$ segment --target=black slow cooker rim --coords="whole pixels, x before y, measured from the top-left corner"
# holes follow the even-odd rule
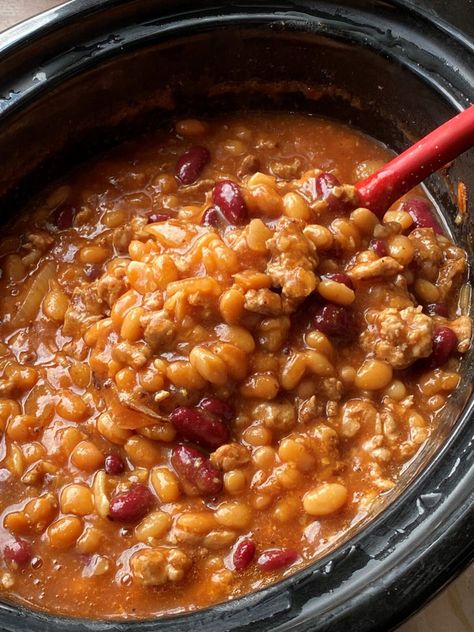
[[[373,547],[372,536],[363,530],[337,549],[312,565],[263,591],[193,613],[155,620],[125,622],[80,620],[40,613],[18,605],[0,604],[0,624],[6,630],[56,630],[120,631],[161,629],[166,630],[197,629],[203,625],[212,630],[224,629],[234,630],[274,628],[278,630],[294,629],[303,630],[316,629],[315,616],[320,625],[317,629],[330,631],[340,629],[340,625],[347,621],[347,608],[351,613],[351,630],[387,630],[404,619],[465,566],[474,557],[473,518],[474,496],[473,492],[474,468],[472,456],[473,433],[468,428],[474,409],[472,398],[445,444],[416,480],[396,499],[370,523],[371,534],[380,530],[388,538],[387,533],[405,531],[407,536],[402,545],[396,543],[383,552],[383,557],[364,576],[363,587],[344,586],[350,575],[343,576],[336,605],[330,601],[331,595],[319,595],[317,604],[311,603],[321,578],[334,576],[338,571],[350,568],[361,551],[368,556],[367,567],[377,560],[366,552]],[[0,36],[0,62],[44,37],[87,15],[97,14],[130,4],[127,0],[72,0],[66,4],[13,28]],[[37,94],[34,90],[0,106],[0,125],[14,111],[26,105]],[[459,40],[460,46],[465,46],[466,37],[448,24],[440,22],[440,28]],[[412,525],[402,510],[411,502],[419,514]],[[268,12],[268,3],[262,2],[242,3],[248,11],[250,4]],[[460,472],[458,466],[463,458],[472,465]],[[412,4],[396,0],[393,4],[415,10]],[[300,9],[303,3],[278,3],[278,7],[289,4]],[[461,97],[452,103],[459,108],[464,105]],[[380,611],[375,619],[369,612]],[[417,553],[417,546],[423,550],[422,556]]]
[[[466,96],[474,84],[474,68],[467,61],[474,56],[474,40],[430,10],[423,0],[414,3],[410,0],[376,0],[375,2],[409,13],[449,37],[456,49],[451,56],[447,50],[444,58],[430,60],[431,67],[428,72],[417,59],[411,59],[411,55],[403,55],[386,45],[384,54],[405,66],[412,72],[421,76],[437,90],[443,92],[443,96],[456,110],[461,110],[474,102],[474,95]],[[138,4],[151,5],[158,0],[71,0],[24,21],[0,34],[0,65],[24,48],[29,47],[68,26],[95,15],[100,16],[114,10],[129,10]],[[242,0],[215,2],[197,2],[199,6],[196,10],[196,0],[180,0],[180,11],[169,16],[163,24],[169,29],[174,23],[186,20],[189,28],[202,29],[206,24],[207,19],[219,26],[241,20],[248,22],[267,20],[271,14],[275,20],[282,20],[297,27],[305,18],[305,11],[311,10],[311,0],[274,1],[270,0]],[[14,113],[17,107],[23,107],[28,99],[34,98],[41,92],[42,82],[35,81],[31,74],[24,78],[21,85],[14,85],[14,98],[0,98],[0,115],[7,116]],[[90,60],[90,67],[114,54],[114,41],[100,41],[100,48]],[[350,8],[344,7],[344,12],[338,12],[337,4],[330,0],[319,0],[316,4],[324,5],[329,17],[337,19],[338,15],[351,17]],[[48,79],[48,85],[67,77],[66,68],[60,66]],[[449,69],[450,81],[444,84],[441,75],[436,71],[444,65]],[[71,41],[71,48],[67,50],[68,62],[76,61],[75,43]],[[464,70],[470,72],[464,81],[458,70],[459,66],[465,66]],[[369,38],[362,37],[356,42],[362,45],[368,45]],[[89,64],[82,58],[82,69]],[[113,22],[109,26],[109,34],[113,33]],[[142,34],[140,41],[147,40],[146,36]],[[0,90],[7,88],[0,83]],[[96,42],[97,38],[92,36],[91,41]],[[23,73],[24,69],[20,66],[18,70]]]

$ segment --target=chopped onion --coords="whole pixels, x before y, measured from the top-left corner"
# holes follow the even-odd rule
[[[21,327],[30,324],[35,320],[42,302],[49,288],[49,282],[54,276],[56,268],[54,262],[47,262],[35,275],[25,297],[12,321],[13,327]]]
[[[141,399],[139,394],[132,394],[119,392],[113,385],[112,387],[104,391],[103,395],[107,405],[107,410],[117,424],[120,428],[135,429],[149,426],[153,424],[153,418],[162,421],[167,421],[167,418],[162,416],[146,404],[146,400],[150,398],[148,394]]]

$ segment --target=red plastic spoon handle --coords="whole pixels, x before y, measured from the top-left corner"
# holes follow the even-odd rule
[[[360,205],[368,208],[379,216],[383,215],[392,203],[437,170],[474,145],[474,105],[471,106],[433,131],[373,174],[355,185],[358,191]]]

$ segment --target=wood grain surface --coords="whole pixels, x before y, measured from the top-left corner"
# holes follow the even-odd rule
[[[0,0],[0,31],[1,31],[21,21],[48,9],[61,3],[59,0]]]
[[[467,571],[419,613],[399,628],[398,632],[474,632],[474,564]],[[61,3],[57,0],[0,0],[0,31],[40,12],[51,8]]]

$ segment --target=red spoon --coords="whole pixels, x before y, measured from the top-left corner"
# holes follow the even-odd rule
[[[358,191],[360,205],[370,209],[379,216],[383,215],[388,208],[399,198],[434,172],[474,145],[474,105],[471,106],[433,131],[367,178],[355,184]]]

